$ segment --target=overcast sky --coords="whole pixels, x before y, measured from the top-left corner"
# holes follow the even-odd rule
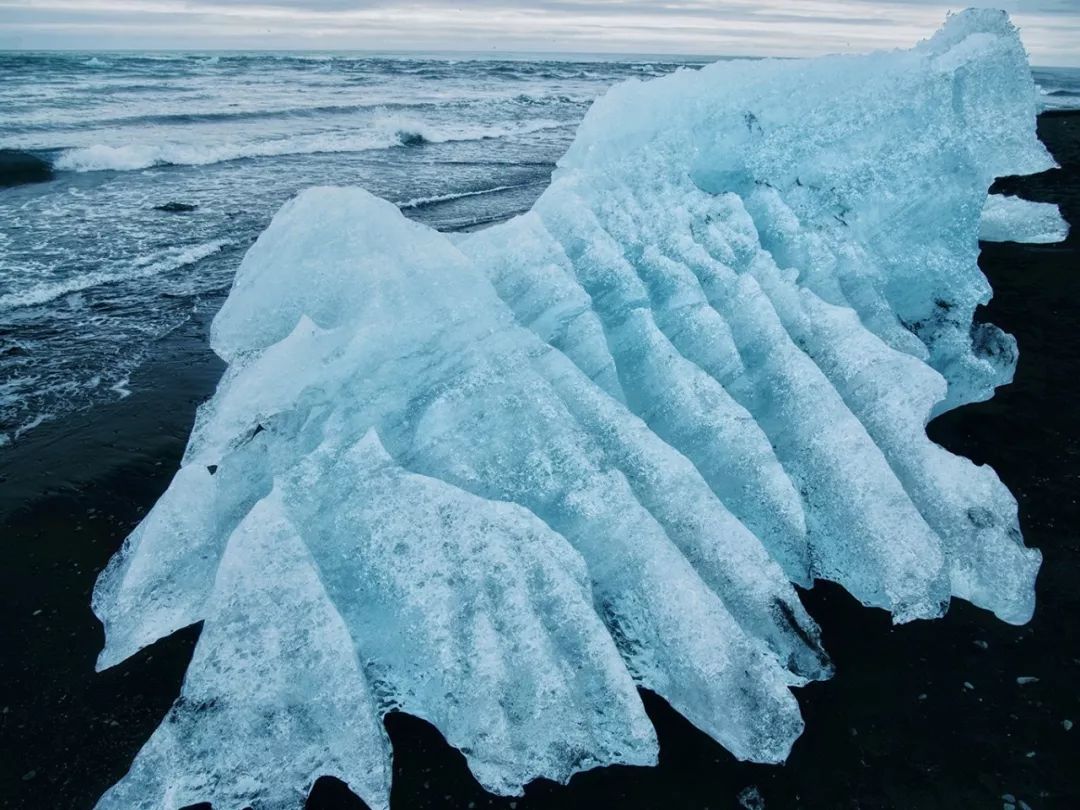
[[[573,0],[542,0],[526,3],[509,0],[0,0],[0,48],[151,49],[155,48],[444,50],[673,53],[712,55],[803,55],[909,45],[933,32],[949,10],[971,5],[993,5],[1010,10],[1036,65],[1080,65],[1080,0],[999,0],[995,3],[965,2],[952,6],[940,0]]]

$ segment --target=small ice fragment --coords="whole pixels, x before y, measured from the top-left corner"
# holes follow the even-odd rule
[[[1039,682],[1039,678],[1031,676],[1023,676],[1015,678],[1018,685],[1026,685]]]
[[[981,218],[979,237],[981,241],[1000,242],[1008,241],[1037,244],[1059,243],[1068,238],[1069,225],[1063,218],[1057,205],[1048,203],[1033,202],[1016,197],[991,194],[987,199]]]
[[[974,645],[983,650],[987,650],[989,646],[987,642],[983,640],[975,640]]]
[[[745,810],[765,810],[765,804],[764,800],[756,786],[751,785],[742,790],[738,795],[738,801],[741,807]]]
[[[1066,731],[1070,731],[1073,727],[1073,723],[1070,719],[1066,719],[1061,722],[1063,727]]]
[[[969,682],[965,681],[963,685],[965,689],[969,690],[973,690],[975,689],[974,685]]]

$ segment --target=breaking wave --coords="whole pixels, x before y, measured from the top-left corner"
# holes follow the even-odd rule
[[[256,142],[207,144],[189,143],[130,144],[121,146],[103,144],[69,149],[60,154],[55,163],[55,169],[81,172],[138,170],[171,165],[201,166],[248,158],[329,153],[359,152],[425,144],[496,139],[567,127],[568,123],[551,120],[537,120],[515,125],[471,125],[443,129],[390,116],[363,130],[309,134]]]
[[[477,190],[418,197],[396,203],[400,209],[414,209],[436,204],[473,197],[489,195],[528,187],[547,182],[546,179],[522,183],[498,186]]]
[[[90,272],[60,281],[39,284],[24,291],[0,296],[0,311],[44,304],[68,294],[83,291],[100,286],[155,276],[191,265],[220,251],[232,243],[227,240],[215,240],[201,244],[163,250],[137,259],[126,271],[114,272]]]

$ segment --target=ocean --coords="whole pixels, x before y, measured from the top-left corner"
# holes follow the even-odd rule
[[[43,423],[132,393],[131,376],[155,345],[199,311],[217,310],[241,257],[283,202],[305,186],[358,185],[399,204],[408,215],[444,231],[479,227],[527,210],[542,191],[591,101],[613,83],[697,67],[708,59],[573,57],[321,53],[0,53],[0,148],[40,157],[52,167],[52,181],[0,189],[0,449]],[[1080,69],[1035,70],[1045,107],[1080,106]]]

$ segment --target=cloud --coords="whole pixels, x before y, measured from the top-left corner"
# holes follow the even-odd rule
[[[974,4],[969,0],[953,6],[941,0],[725,0],[543,0],[525,5],[508,0],[0,0],[0,46],[102,48],[259,48],[501,50],[583,51],[795,56],[908,45],[934,31],[949,10]],[[1075,0],[998,0],[1013,14],[1036,64],[1077,64],[1080,58],[1074,43],[1080,42],[1080,7]]]

